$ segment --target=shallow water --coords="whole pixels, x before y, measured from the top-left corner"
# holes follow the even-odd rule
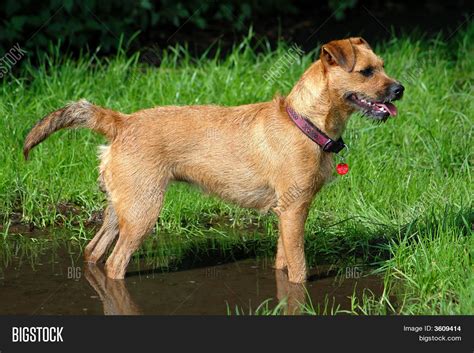
[[[271,269],[271,259],[248,259],[212,266],[193,268],[171,272],[149,269],[143,270],[144,265],[135,263],[130,266],[125,280],[110,280],[105,277],[101,266],[83,264],[81,253],[61,248],[43,251],[36,259],[25,262],[25,258],[13,257],[7,266],[0,271],[0,314],[50,315],[153,314],[174,315],[178,314],[205,315],[235,313],[236,306],[245,313],[255,309],[264,301],[270,298],[269,307],[274,307],[280,299],[287,298],[287,312],[295,312],[298,304],[304,302],[309,303],[306,293],[310,296],[313,307],[323,306],[329,301],[328,307],[350,308],[350,297],[356,288],[357,297],[361,295],[364,289],[369,289],[378,296],[382,291],[382,283],[378,276],[365,276],[361,268],[347,268],[337,278],[329,266],[318,266],[310,270],[310,279],[305,286],[289,283],[285,272]]]

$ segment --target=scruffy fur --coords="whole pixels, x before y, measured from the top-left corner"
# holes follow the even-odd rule
[[[288,116],[284,108],[289,105],[298,113],[305,116],[334,140],[343,133],[348,117],[357,109],[344,98],[348,91],[363,92],[365,96],[375,99],[384,95],[388,87],[395,82],[384,73],[382,60],[374,54],[367,43],[361,37],[330,42],[322,47],[320,58],[309,67],[287,97],[277,97],[271,101],[234,107],[214,106],[166,106],[143,110],[130,114],[124,114],[93,105],[84,100],[71,104],[50,114],[37,123],[26,138],[24,152],[26,159],[32,148],[59,129],[73,127],[85,127],[105,135],[111,143],[100,152],[100,185],[107,195],[108,202],[102,227],[86,247],[85,258],[90,264],[100,261],[117,238],[116,244],[105,265],[105,272],[109,278],[123,279],[131,256],[139,247],[155,223],[162,206],[164,193],[170,182],[176,180],[196,184],[206,191],[244,207],[277,212],[279,219],[279,237],[275,265],[277,269],[288,269],[289,281],[299,283],[306,281],[307,269],[304,253],[304,224],[313,198],[333,172],[333,154],[325,152],[301,132]],[[372,78],[365,77],[358,72],[369,65],[377,69]],[[291,188],[299,190],[290,199],[283,197]]]

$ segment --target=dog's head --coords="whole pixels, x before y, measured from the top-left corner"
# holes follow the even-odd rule
[[[330,92],[332,97],[339,97],[347,108],[349,112],[360,111],[365,115],[372,119],[384,121],[389,117],[397,114],[397,109],[392,102],[401,98],[405,88],[397,81],[385,73],[383,60],[374,53],[368,43],[360,37],[341,40],[332,41],[322,46],[320,58],[324,66],[324,71],[327,79]]]

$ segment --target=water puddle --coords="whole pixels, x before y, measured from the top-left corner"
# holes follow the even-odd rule
[[[348,268],[336,277],[334,271],[328,266],[321,266],[311,269],[309,282],[304,286],[289,283],[285,272],[275,270],[271,268],[272,260],[266,258],[254,259],[246,259],[218,265],[190,268],[169,272],[158,269],[147,269],[143,264],[135,263],[130,266],[125,280],[114,281],[105,277],[101,266],[91,266],[82,262],[82,253],[61,248],[45,251],[35,257],[34,261],[29,257],[13,256],[4,267],[0,269],[0,314],[49,315],[155,314],[164,315],[219,315],[238,312],[248,313],[250,309],[254,310],[267,299],[272,299],[267,303],[270,309],[276,305],[279,300],[286,298],[287,303],[286,310],[293,312],[300,302],[311,303],[312,307],[350,309],[350,297],[355,292],[359,298],[367,288],[378,297],[382,293],[383,286],[380,278],[372,275],[364,276],[364,271],[358,267]]]

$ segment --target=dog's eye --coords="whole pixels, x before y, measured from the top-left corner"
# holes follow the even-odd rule
[[[363,76],[368,77],[372,76],[374,71],[372,67],[368,67],[363,70],[359,71]]]

